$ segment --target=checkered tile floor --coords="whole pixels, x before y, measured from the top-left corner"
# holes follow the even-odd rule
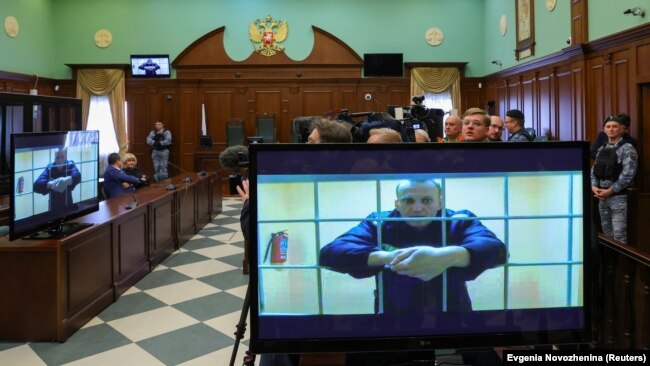
[[[129,365],[145,366],[174,365],[201,366],[205,365],[220,366],[229,364],[234,343],[236,326],[240,317],[248,281],[248,276],[243,275],[241,267],[243,258],[243,238],[239,224],[241,201],[236,199],[224,199],[223,212],[186,244],[125,293],[121,297],[63,343],[0,343],[0,365],[15,366],[64,365],[70,366]],[[241,365],[247,346],[248,330],[239,348],[236,365]]]

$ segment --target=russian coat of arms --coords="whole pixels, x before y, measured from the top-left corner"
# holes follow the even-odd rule
[[[255,51],[265,56],[272,56],[284,50],[284,46],[280,44],[286,40],[288,33],[288,26],[286,21],[273,20],[269,14],[265,19],[259,19],[250,23],[249,28],[249,38],[254,43]]]

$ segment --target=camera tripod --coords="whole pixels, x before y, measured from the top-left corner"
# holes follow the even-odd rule
[[[230,361],[229,366],[234,366],[240,342],[243,338],[245,333],[247,324],[246,322],[249,310],[250,310],[250,284],[247,289],[239,321],[236,327],[236,332],[234,333],[236,337]],[[243,366],[254,366],[255,362],[255,355],[251,353],[247,350],[243,360]]]

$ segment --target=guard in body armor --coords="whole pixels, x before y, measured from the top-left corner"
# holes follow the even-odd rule
[[[171,132],[165,129],[162,121],[159,120],[155,122],[155,129],[151,131],[147,137],[146,141],[152,148],[152,160],[154,168],[154,177],[157,181],[168,178],[168,170],[169,152],[172,141],[172,137]]]
[[[638,164],[638,157],[636,149],[630,143],[623,139],[626,128],[618,116],[608,116],[604,124],[604,131],[607,135],[608,139],[607,143],[598,150],[596,161],[591,171],[591,179],[592,191],[599,202],[599,210],[603,232],[621,242],[627,243],[627,197],[625,189],[633,184]]]

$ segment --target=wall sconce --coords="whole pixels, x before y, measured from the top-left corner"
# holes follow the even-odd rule
[[[502,62],[499,60],[495,60],[491,61],[491,63],[499,66],[500,67],[502,66]]]
[[[634,16],[639,16],[644,17],[645,15],[645,10],[640,7],[633,7],[635,8],[630,8],[625,10],[623,13],[624,14],[631,14]]]

